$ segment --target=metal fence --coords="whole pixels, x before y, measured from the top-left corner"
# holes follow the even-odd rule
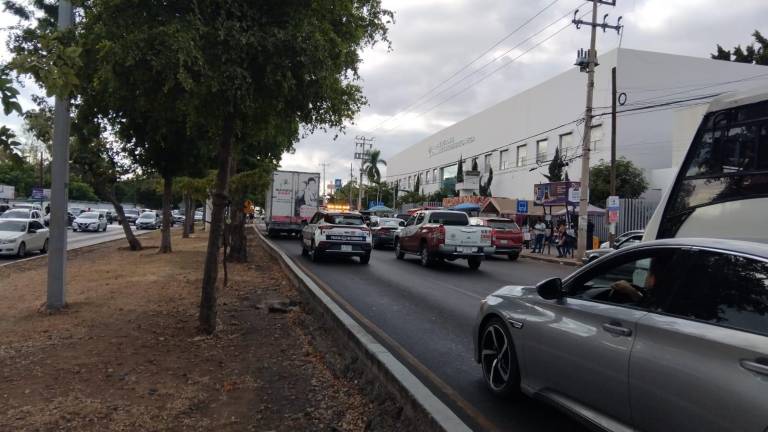
[[[635,199],[620,199],[620,204],[619,219],[617,223],[616,230],[616,235],[632,230],[640,230],[644,229],[660,202],[655,200]],[[594,235],[598,236],[601,241],[607,241],[609,237],[609,230],[607,217],[604,213],[599,215],[590,215],[589,217],[594,225]]]

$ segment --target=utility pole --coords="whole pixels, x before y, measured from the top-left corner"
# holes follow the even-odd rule
[[[587,72],[587,87],[584,130],[582,148],[581,183],[581,191],[579,199],[579,208],[577,254],[577,258],[583,258],[587,249],[587,241],[592,239],[587,239],[589,183],[591,134],[593,111],[594,73],[597,65],[596,44],[596,27],[601,27],[604,31],[609,28],[619,32],[621,27],[619,18],[615,26],[606,23],[607,13],[603,18],[602,24],[597,22],[598,5],[603,4],[615,6],[615,0],[589,0],[593,3],[591,21],[584,21],[577,18],[578,10],[574,13],[573,22],[577,29],[582,25],[587,25],[591,27],[590,47],[586,55],[586,63],[581,52],[577,58],[577,65],[581,66],[582,70]]]
[[[349,202],[349,206],[351,210],[352,207],[352,184],[354,179],[353,168],[353,163],[350,163],[350,180],[348,188]]]
[[[40,152],[39,167],[39,176],[40,174],[39,183],[39,188],[44,190],[44,183],[43,162],[43,152]],[[40,204],[41,210],[45,211],[44,210],[43,206],[44,198],[44,194],[41,194],[40,200]]]
[[[65,306],[66,302],[65,290],[66,276],[67,210],[69,178],[69,140],[70,128],[69,95],[56,95],[55,102],[54,133],[51,166],[50,239],[48,263],[47,297],[46,306],[47,310],[58,310]],[[70,0],[60,0],[58,14],[58,30],[63,31],[71,26],[73,17],[71,4]]]
[[[323,197],[325,197],[327,193],[326,186],[327,179],[326,176],[326,168],[329,164],[326,162],[324,162],[319,164],[323,169],[323,181],[322,179],[323,185]]]
[[[616,135],[617,127],[616,123],[617,101],[617,89],[616,68],[615,65],[612,69],[612,99],[611,122],[611,147],[610,180],[610,196],[616,196]],[[615,223],[612,223],[609,232],[609,242],[611,249],[614,245],[615,233]]]
[[[360,173],[360,181],[358,195],[357,209],[359,212],[362,208],[362,197],[363,169],[365,162],[368,158],[375,138],[368,138],[364,136],[355,136],[355,147],[354,160],[361,160]]]

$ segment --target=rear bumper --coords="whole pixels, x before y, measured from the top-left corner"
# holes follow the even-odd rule
[[[394,235],[392,236],[377,236],[373,237],[373,242],[380,245],[394,245],[394,241],[395,239]]]
[[[290,223],[282,222],[271,222],[267,224],[267,230],[278,231],[301,231],[303,228],[301,224]]]
[[[496,248],[493,246],[463,246],[466,247],[471,247],[475,248],[475,252],[470,252],[458,251],[456,248],[460,246],[450,245],[440,245],[438,251],[439,255],[446,257],[464,258],[468,257],[477,256],[483,256],[492,255],[496,253]]]
[[[502,246],[496,246],[496,249],[495,254],[520,254],[522,251],[522,246],[520,245],[506,245]]]
[[[348,256],[359,256],[369,254],[371,254],[372,244],[368,242],[355,242],[333,241],[321,241],[316,246],[317,250],[322,251],[322,253],[343,255]],[[343,246],[350,246],[352,250],[343,250]]]

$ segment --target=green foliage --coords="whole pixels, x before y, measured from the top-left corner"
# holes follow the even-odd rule
[[[15,192],[17,197],[26,197],[32,194],[32,188],[36,186],[39,180],[34,166],[21,160],[0,160],[0,184],[10,185],[15,187]]]
[[[415,179],[412,192],[418,194],[420,191],[421,186],[420,188],[421,183],[420,182],[421,176],[422,175],[418,174]]]
[[[563,181],[563,174],[566,164],[558,148],[556,148],[555,153],[548,167],[548,174],[544,174],[544,177],[550,182],[558,182]]]
[[[717,52],[709,55],[713,59],[760,65],[768,65],[768,39],[763,36],[757,29],[751,34],[754,39],[754,43],[747,45],[743,48],[739,44],[731,50],[724,49],[721,45],[717,44]]]
[[[479,171],[478,166],[478,160],[476,157],[472,159],[472,163],[471,168],[472,171]]]
[[[491,186],[493,179],[493,169],[491,166],[489,170],[488,177],[484,183],[481,176],[480,183],[479,191],[481,196],[486,197],[492,197]]]
[[[69,199],[73,200],[92,201],[99,201],[99,198],[96,194],[94,190],[89,184],[79,181],[70,181],[69,188]]]
[[[381,175],[380,171],[378,167],[380,164],[385,166],[387,165],[386,161],[380,158],[381,154],[381,151],[377,149],[373,149],[368,155],[368,157],[364,160],[363,165],[363,169],[366,176],[371,184],[381,182]]]
[[[637,198],[645,192],[649,186],[642,170],[634,165],[632,162],[624,158],[616,159],[616,194],[622,198]],[[601,206],[604,206],[608,196],[610,195],[610,163],[601,159],[600,163],[594,166],[590,170],[590,203]]]
[[[457,166],[456,183],[463,183],[464,179],[463,166],[463,160],[461,156],[460,157]]]
[[[14,112],[21,114],[23,110],[17,100],[19,92],[13,85],[13,82],[10,76],[10,72],[7,66],[0,66],[0,102],[2,106],[4,114],[7,116]]]

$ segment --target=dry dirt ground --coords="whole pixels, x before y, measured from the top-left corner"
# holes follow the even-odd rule
[[[46,286],[46,258],[0,268],[0,431],[108,431],[163,430],[350,431],[365,430],[377,413],[372,402],[362,395],[366,390],[349,378],[335,377],[298,322],[308,319],[300,307],[287,313],[269,312],[263,302],[276,299],[300,299],[274,260],[259,247],[250,247],[251,263],[229,266],[229,287],[220,291],[219,330],[214,337],[204,337],[195,332],[206,237],[200,231],[187,240],[174,233],[172,254],[158,254],[159,231],[140,238],[146,249],[139,252],[127,251],[125,242],[112,242],[69,253],[67,310],[51,315],[39,312]]]

